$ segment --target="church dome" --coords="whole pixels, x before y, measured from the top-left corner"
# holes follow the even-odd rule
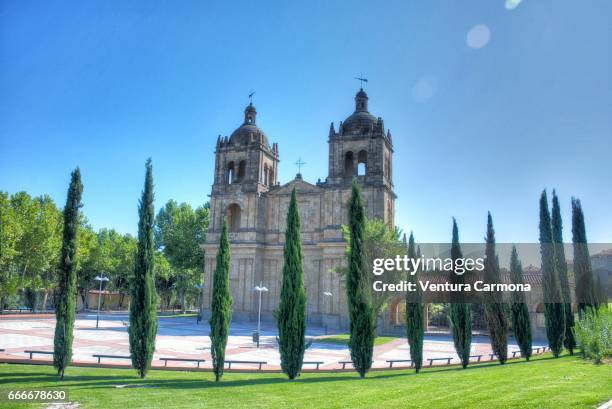
[[[231,134],[229,141],[229,145],[247,145],[252,142],[257,142],[269,147],[268,140],[265,134],[256,124],[256,119],[257,111],[251,102],[245,109],[244,114],[244,123]]]
[[[375,129],[378,124],[378,118],[368,112],[368,97],[366,93],[363,89],[360,89],[355,96],[355,112],[347,118],[342,124],[342,134],[353,134],[360,135],[368,133]]]
[[[374,129],[378,121],[378,119],[374,116],[368,112],[355,112],[347,118],[343,123],[343,134],[362,134],[367,133]]]

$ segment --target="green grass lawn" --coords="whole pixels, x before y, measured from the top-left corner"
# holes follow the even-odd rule
[[[282,374],[243,374],[225,373],[222,383],[216,384],[211,373],[193,372],[151,371],[145,380],[140,380],[132,370],[91,368],[68,368],[65,380],[59,383],[52,368],[47,366],[16,365],[0,364],[0,389],[4,395],[0,400],[0,407],[41,407],[40,403],[20,406],[6,402],[6,390],[67,388],[71,401],[78,401],[85,408],[188,408],[205,407],[230,409],[259,407],[272,408],[463,408],[592,408],[612,398],[612,365],[595,365],[575,357],[565,356],[556,360],[546,355],[527,362],[513,361],[503,366],[493,363],[483,363],[464,370],[455,368],[427,369],[417,375],[408,370],[371,372],[364,381],[354,373],[306,373],[294,381],[288,381]],[[132,387],[116,388],[118,384]]]
[[[337,334],[335,335],[326,336],[323,338],[317,338],[315,342],[329,343],[347,345],[349,338],[349,334]],[[374,346],[379,346],[394,340],[398,337],[381,336],[377,336],[374,342]]]

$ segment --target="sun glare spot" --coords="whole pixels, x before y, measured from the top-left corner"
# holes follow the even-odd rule
[[[512,10],[519,6],[522,2],[524,0],[506,0],[505,3],[505,8],[508,10]]]
[[[488,26],[484,24],[478,24],[471,28],[467,34],[466,38],[466,42],[469,47],[474,49],[478,49],[482,48],[488,44],[490,40],[491,34],[490,30]]]

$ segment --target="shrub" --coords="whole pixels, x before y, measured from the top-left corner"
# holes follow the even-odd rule
[[[603,359],[612,358],[612,309],[603,306],[596,310],[591,308],[587,308],[582,317],[575,326],[575,334],[584,358],[589,359],[593,359],[596,364],[602,363]]]

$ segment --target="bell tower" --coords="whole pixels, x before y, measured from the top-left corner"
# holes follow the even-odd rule
[[[223,217],[227,215],[230,231],[237,233],[256,228],[259,195],[268,191],[277,184],[278,176],[278,145],[275,143],[270,146],[267,136],[256,124],[257,110],[253,104],[249,103],[245,109],[243,122],[229,137],[218,136],[215,153],[215,174],[211,197],[211,209],[215,209],[211,215],[212,231],[221,231]]]
[[[361,185],[368,205],[368,216],[380,218],[393,224],[395,195],[393,189],[393,148],[391,132],[385,129],[383,119],[370,114],[368,105],[369,99],[366,92],[361,87],[355,96],[354,112],[350,116],[340,123],[337,132],[333,123],[330,126],[328,141],[329,149],[329,157],[328,176],[325,184],[329,186],[336,186],[340,188],[349,188],[353,178],[357,178]]]

